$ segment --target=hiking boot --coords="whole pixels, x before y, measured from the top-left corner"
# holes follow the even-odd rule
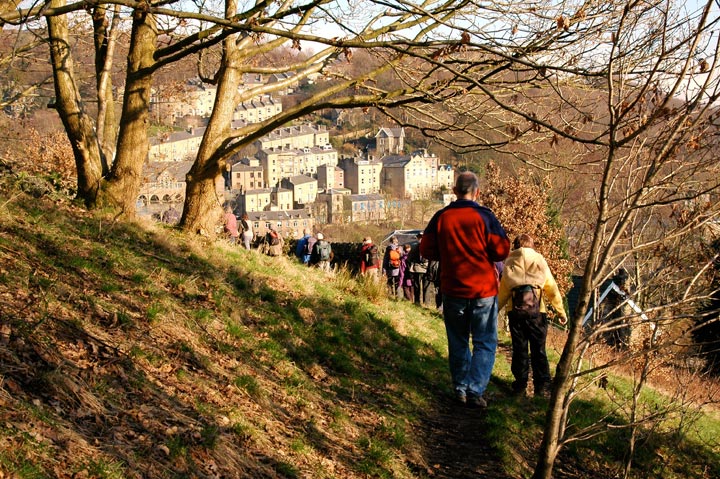
[[[465,405],[467,402],[467,397],[465,391],[459,390],[455,390],[454,397],[455,395],[455,400],[459,403]]]
[[[483,409],[487,407],[487,403],[483,397],[481,396],[471,395],[467,397],[467,406],[473,408],[481,408]]]

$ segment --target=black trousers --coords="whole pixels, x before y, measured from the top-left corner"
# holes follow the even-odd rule
[[[547,316],[543,314],[529,319],[521,319],[511,310],[508,314],[510,331],[512,343],[512,355],[511,370],[515,380],[512,386],[515,392],[524,392],[528,383],[529,369],[529,362],[532,368],[533,382],[535,391],[538,392],[550,386],[551,379],[546,351],[546,342],[548,326]],[[528,346],[530,354],[528,356]]]
[[[424,273],[412,273],[412,279],[415,299],[414,300],[415,304],[427,305],[428,297],[428,291],[431,282],[427,280]]]

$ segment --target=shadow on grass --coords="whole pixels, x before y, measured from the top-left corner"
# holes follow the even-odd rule
[[[118,467],[129,477],[164,478],[211,476],[213,470],[230,477],[394,477],[412,471],[413,477],[506,477],[502,445],[539,429],[545,414],[537,403],[515,403],[502,397],[508,384],[494,379],[498,400],[487,412],[461,410],[450,402],[446,353],[415,337],[399,333],[383,313],[356,293],[338,290],[312,297],[274,286],[283,274],[279,264],[250,252],[228,250],[226,265],[208,259],[222,257],[213,247],[192,245],[172,230],[148,230],[129,224],[108,222],[86,213],[56,211],[52,204],[21,199],[10,204],[15,219],[0,221],[0,242],[4,262],[0,277],[0,318],[10,328],[0,349],[2,384],[5,423],[21,425],[3,429],[2,436],[15,452],[0,452],[0,462],[7,470],[21,470],[30,456],[44,458],[29,466],[51,477],[59,460],[73,473],[105,468],[94,475],[109,478]],[[662,453],[663,441],[646,441],[637,459],[643,465]],[[623,448],[612,448],[626,438],[609,435],[602,453],[619,460]],[[688,443],[688,470],[711,454]],[[39,421],[55,431],[51,442],[29,429]],[[588,451],[574,445],[562,454],[580,457]],[[312,457],[318,454],[333,463],[332,473]],[[354,437],[343,437],[342,423],[351,423]],[[597,405],[578,403],[591,418]],[[387,302],[387,316],[394,314],[398,304]],[[35,446],[47,452],[38,457]],[[235,410],[241,417],[226,417]]]
[[[38,417],[64,424],[63,429],[87,440],[86,456],[111,471],[119,463],[130,476],[142,472],[143,477],[198,477],[206,473],[210,456],[240,477],[301,477],[300,455],[263,446],[257,422],[239,427],[221,419],[224,403],[208,396],[207,389],[221,390],[231,384],[249,395],[242,400],[263,405],[267,416],[283,423],[289,436],[301,438],[310,449],[326,454],[352,477],[366,475],[392,476],[393,458],[402,454],[407,441],[407,424],[423,414],[447,364],[441,355],[422,341],[398,333],[359,298],[299,297],[291,291],[278,291],[235,258],[223,266],[209,261],[193,247],[164,237],[165,230],[151,231],[129,224],[108,222],[86,213],[53,212],[50,205],[23,200],[13,203],[13,215],[24,221],[0,223],[0,243],[20,253],[0,276],[0,291],[19,293],[15,302],[0,302],[0,313],[12,330],[2,371],[5,387],[11,388],[18,407],[4,418],[31,424]],[[273,369],[277,362],[291,363],[299,370],[276,384],[277,388],[305,387],[319,391],[323,402],[313,406],[356,422],[359,436],[347,447],[338,447],[337,437],[284,404],[275,403],[272,392],[262,397],[262,387],[247,378]],[[38,467],[48,472],[57,460],[67,460],[74,472],[91,467],[63,448],[59,440]],[[217,364],[241,360],[251,373],[233,379]],[[318,365],[334,380],[327,388],[311,377]],[[9,467],[19,467],[20,456],[3,455],[0,460]],[[198,337],[169,333],[167,328],[192,330]],[[315,321],[304,320],[300,308],[316,311]],[[225,332],[233,327],[240,340]],[[248,253],[232,253],[242,261]],[[361,410],[373,419],[362,418]]]

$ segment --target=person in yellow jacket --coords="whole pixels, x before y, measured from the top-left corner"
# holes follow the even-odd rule
[[[530,359],[535,395],[548,397],[550,391],[551,379],[546,351],[546,341],[548,325],[546,303],[548,302],[559,315],[561,324],[565,324],[567,320],[562,298],[555,280],[544,257],[534,250],[534,241],[528,234],[521,234],[513,241],[513,249],[505,261],[499,287],[498,300],[500,309],[507,305],[507,309],[512,345],[512,356],[511,369],[514,379],[512,386],[513,392],[518,395],[525,395],[529,373],[528,363]],[[530,352],[528,357],[528,345]]]

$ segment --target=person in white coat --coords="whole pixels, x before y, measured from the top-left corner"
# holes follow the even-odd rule
[[[241,234],[242,239],[245,249],[250,250],[251,248],[251,244],[254,238],[254,233],[252,228],[252,224],[247,213],[243,213],[241,220],[240,225],[242,233]]]
[[[548,397],[550,391],[551,379],[546,350],[546,341],[548,325],[546,306],[548,302],[560,317],[561,324],[565,324],[567,320],[562,298],[555,280],[544,257],[534,250],[534,241],[528,234],[521,234],[513,241],[513,249],[504,263],[503,273],[500,281],[498,297],[500,310],[506,305],[512,343],[512,356],[511,369],[514,379],[512,386],[513,392],[518,395],[525,395],[529,373],[528,361],[531,365],[535,395]],[[528,357],[528,345],[530,352]]]

